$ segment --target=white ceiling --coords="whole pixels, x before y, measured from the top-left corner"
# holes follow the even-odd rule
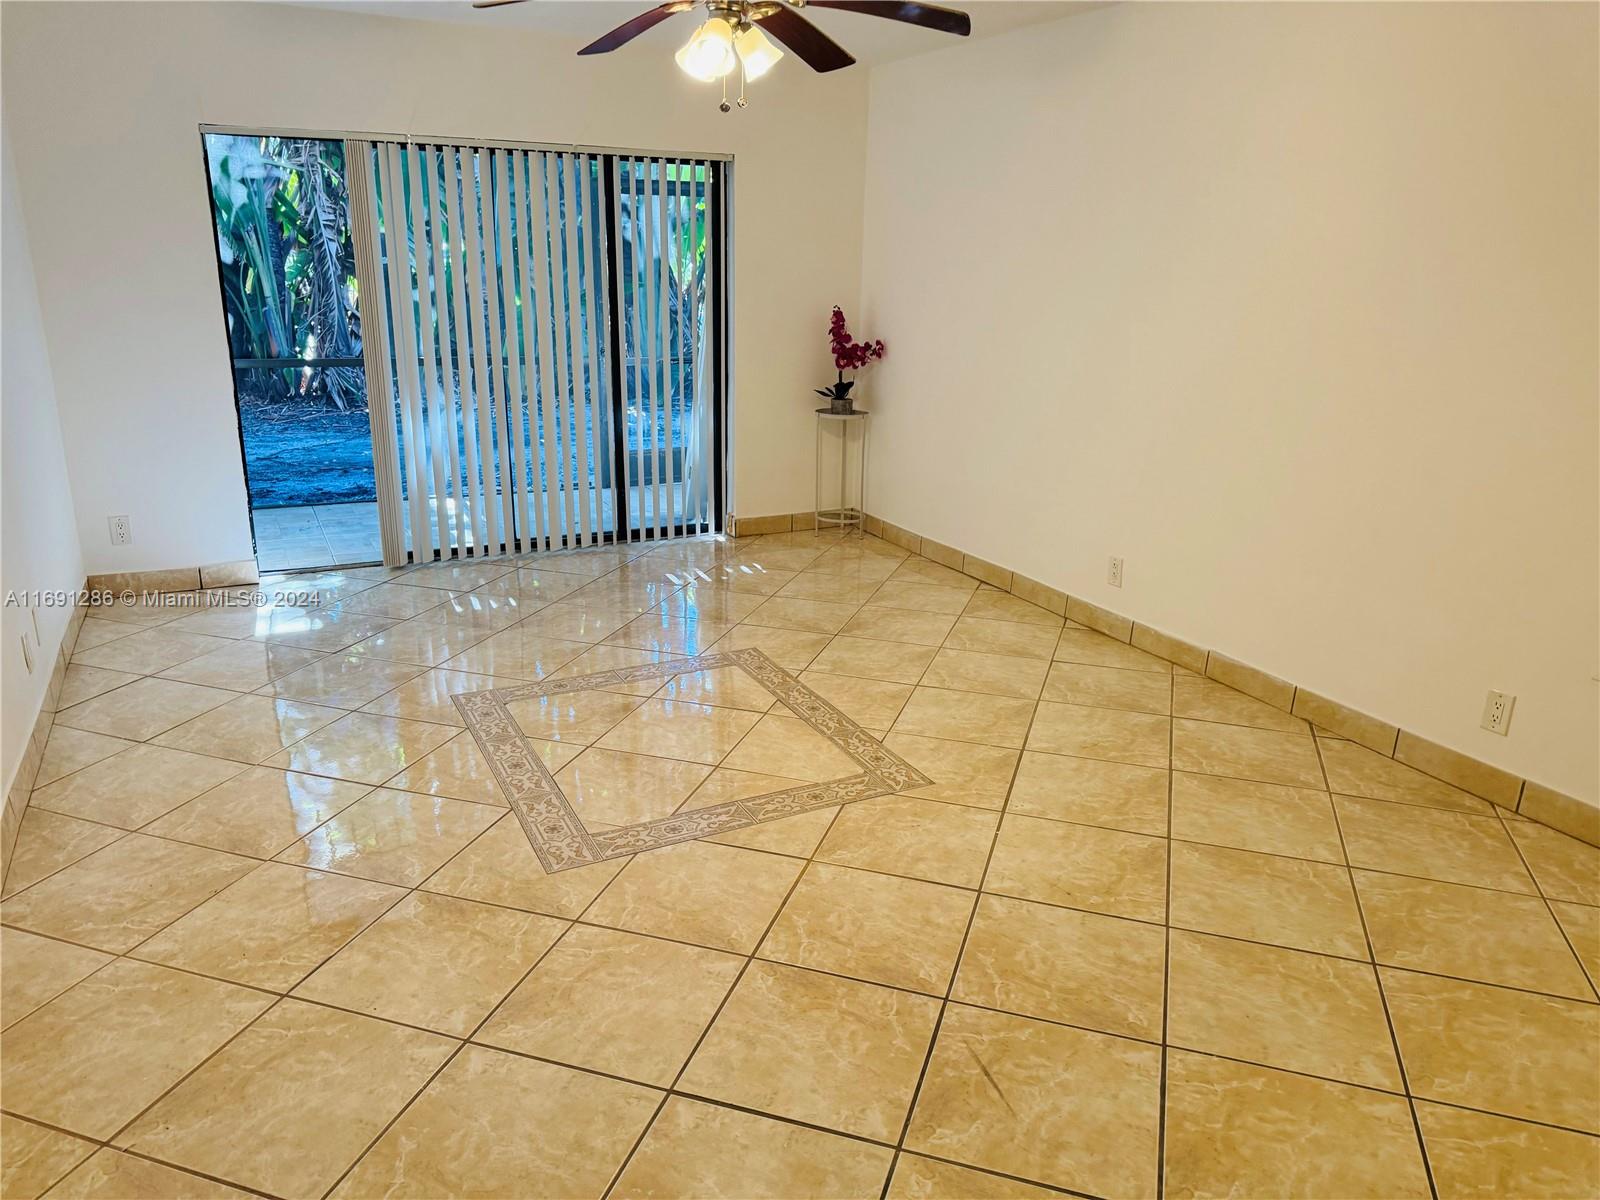
[[[651,0],[533,0],[492,9],[474,10],[468,0],[296,0],[313,6],[419,20],[474,24],[482,28],[538,31],[584,43],[654,5]],[[805,15],[862,63],[870,65],[949,47],[960,39],[906,24],[834,10],[808,9]],[[1073,0],[943,0],[970,13],[974,39],[1057,18],[1098,4]],[[616,53],[649,52],[649,47],[675,47],[685,40],[695,23],[689,14],[679,14]]]

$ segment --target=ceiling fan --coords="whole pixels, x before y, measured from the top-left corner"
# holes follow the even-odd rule
[[[960,36],[970,35],[970,17],[959,10],[915,0],[703,0],[709,15],[674,58],[684,71],[702,82],[724,82],[723,112],[731,109],[726,97],[726,78],[737,69],[741,74],[740,108],[745,105],[741,83],[762,77],[784,54],[764,34],[768,32],[816,72],[829,72],[850,66],[857,60],[797,11],[807,7],[843,10],[919,26]],[[696,9],[702,0],[671,0],[632,18],[578,51],[579,55],[595,55],[614,51],[674,15]],[[521,0],[474,0],[473,8],[491,8],[525,2]]]

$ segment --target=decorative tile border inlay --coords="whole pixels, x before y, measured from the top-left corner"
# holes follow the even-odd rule
[[[758,650],[746,649],[667,660],[642,666],[458,695],[452,697],[546,871],[553,872],[752,826],[820,808],[902,792],[934,782],[886,748],[869,733]],[[588,830],[506,707],[509,702],[724,668],[740,668],[800,719],[861,766],[862,773],[835,780],[809,784],[599,832]]]

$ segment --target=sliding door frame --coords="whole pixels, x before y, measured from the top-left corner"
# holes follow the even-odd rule
[[[676,503],[669,523],[646,525],[633,510],[627,439],[626,332],[619,327],[622,300],[618,256],[618,169],[628,159],[706,164],[705,196],[712,237],[708,238],[709,335],[708,396],[711,407],[711,462],[707,491],[707,522],[712,533],[722,533],[728,526],[728,461],[732,366],[732,155],[718,152],[640,149],[580,144],[378,132],[201,123],[202,156],[207,152],[206,134],[300,138],[382,145],[399,143],[411,147],[462,147],[589,156],[598,166],[605,238],[604,346],[608,359],[604,405],[610,445],[610,486],[614,499],[612,530],[595,530],[595,545],[686,536],[693,529],[682,519],[688,514]],[[487,554],[515,552],[512,530],[502,528],[499,548],[484,545],[440,547],[440,557],[462,559]],[[431,561],[431,553],[420,552],[415,528],[408,556],[412,562]],[[527,553],[535,533],[521,522],[514,535]],[[671,391],[667,389],[667,454],[671,455]],[[597,497],[596,520],[603,523],[603,499]],[[372,403],[373,380],[368,379],[368,403]],[[365,366],[364,360],[352,360],[346,365]],[[601,487],[597,460],[595,487]],[[244,458],[242,424],[239,447]],[[511,481],[501,479],[502,494]]]

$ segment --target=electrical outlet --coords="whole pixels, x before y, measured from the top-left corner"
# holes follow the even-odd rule
[[[129,517],[124,515],[108,517],[110,540],[113,545],[128,545],[132,543],[131,525]]]
[[[1123,579],[1124,563],[1122,557],[1109,557],[1108,564],[1107,581],[1110,586],[1119,588],[1123,586]]]
[[[1488,692],[1481,722],[1482,728],[1498,735],[1507,736],[1516,697],[1510,694],[1492,690]]]

